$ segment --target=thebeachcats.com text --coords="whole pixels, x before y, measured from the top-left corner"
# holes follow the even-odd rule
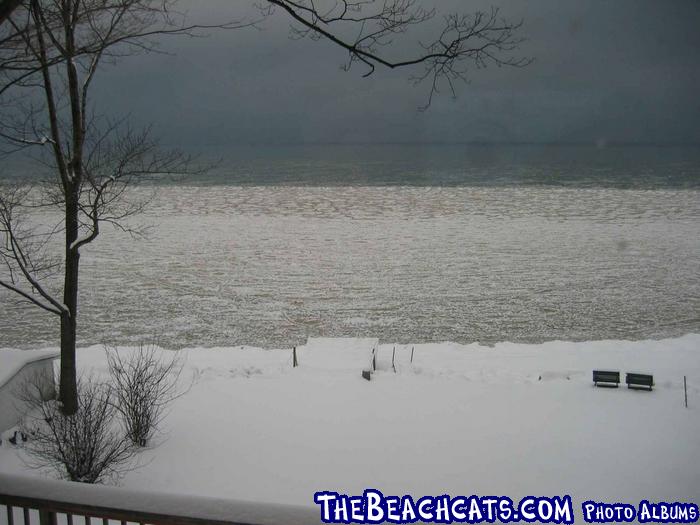
[[[409,495],[397,496],[386,496],[376,489],[366,489],[362,496],[352,496],[330,491],[315,492],[314,501],[320,508],[321,519],[324,523],[343,524],[376,524],[387,523],[400,524],[421,522],[430,523],[509,523],[514,522],[568,524],[575,524],[575,514],[571,496],[527,496],[516,502],[506,496],[450,496],[445,494],[438,496],[425,496],[415,499]],[[698,506],[694,503],[641,501],[638,505],[589,501],[581,505],[581,520],[586,523],[627,523],[635,521],[642,523],[696,523],[699,518]]]

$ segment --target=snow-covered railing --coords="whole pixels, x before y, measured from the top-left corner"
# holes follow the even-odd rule
[[[131,523],[161,525],[202,525],[206,524],[233,525],[315,525],[320,523],[320,515],[316,509],[278,504],[258,503],[202,497],[131,491],[115,487],[92,485],[30,477],[0,475],[0,524],[74,525],[97,523],[104,525],[115,523],[123,524]]]

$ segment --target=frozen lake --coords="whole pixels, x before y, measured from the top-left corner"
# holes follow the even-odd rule
[[[95,244],[83,249],[78,344],[127,343],[158,338],[164,347],[183,347],[246,344],[268,347],[288,347],[303,342],[307,336],[374,336],[385,342],[474,342],[668,338],[700,330],[700,190],[696,187],[627,188],[532,184],[413,186],[382,185],[196,184],[185,182],[137,190],[155,193],[152,207],[138,220],[153,227],[149,238],[137,240],[108,228]],[[0,347],[29,347],[58,344],[57,322],[50,315],[16,302],[14,296],[0,290]]]

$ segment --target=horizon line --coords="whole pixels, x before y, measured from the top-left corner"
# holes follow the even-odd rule
[[[426,141],[306,141],[292,142],[284,141],[278,142],[263,141],[259,142],[237,142],[227,145],[222,144],[201,146],[194,146],[194,148],[215,148],[237,146],[265,146],[269,147],[298,146],[324,146],[328,145],[347,146],[356,146],[409,145],[414,146],[418,145],[433,146],[457,146],[461,145],[468,146],[572,146],[591,147],[601,149],[613,147],[700,147],[700,141],[694,142],[664,142],[642,141],[607,141],[600,143],[584,141],[454,141],[450,142]]]

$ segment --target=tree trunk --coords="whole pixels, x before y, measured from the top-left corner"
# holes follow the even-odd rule
[[[59,390],[62,407],[63,412],[68,415],[73,414],[77,411],[77,389],[76,366],[76,324],[74,319],[68,314],[61,315],[61,331],[60,335],[61,341],[60,380]]]
[[[72,247],[78,236],[78,213],[77,198],[66,198],[66,249],[64,287],[64,304],[68,311],[61,315],[61,334],[60,398],[63,406],[63,412],[69,415],[75,413],[78,407],[77,392],[76,361],[76,336],[79,265],[80,252]]]

